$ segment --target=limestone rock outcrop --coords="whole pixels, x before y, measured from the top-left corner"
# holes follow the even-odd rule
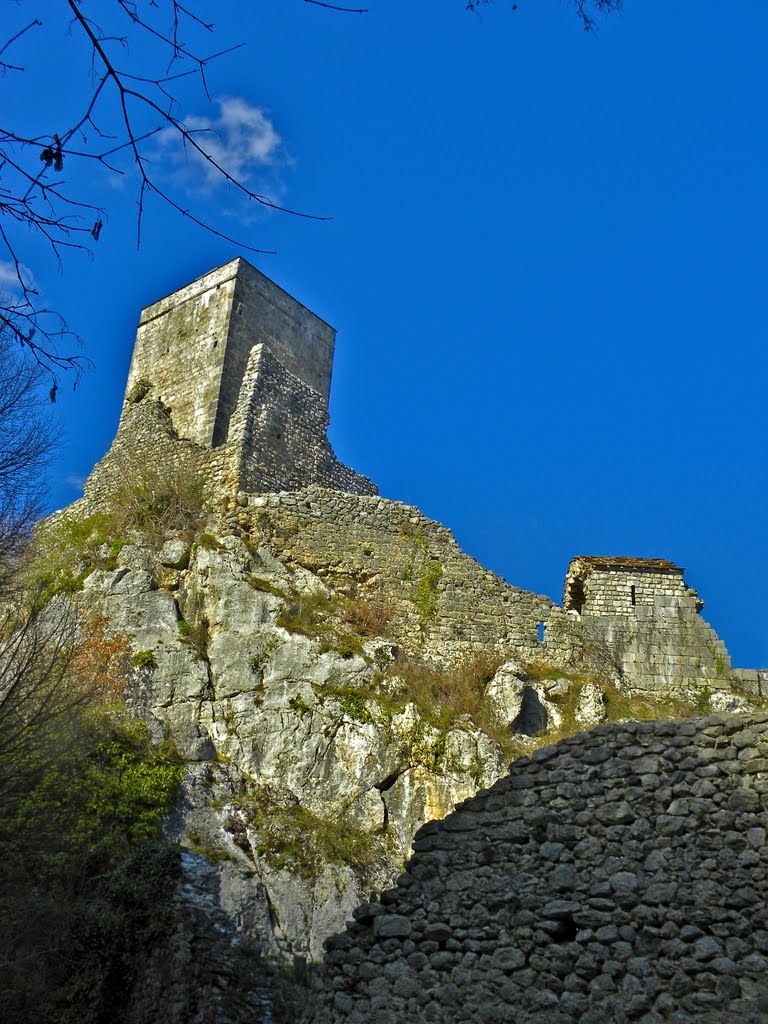
[[[151,724],[157,738],[170,737],[188,763],[182,803],[169,822],[168,836],[210,856],[221,874],[220,906],[242,922],[246,931],[276,955],[299,953],[315,958],[322,956],[322,940],[340,928],[360,900],[392,883],[410,851],[413,834],[426,821],[447,815],[458,802],[503,775],[506,764],[500,745],[467,716],[440,722],[415,704],[401,675],[409,668],[397,643],[380,636],[367,638],[339,618],[348,607],[326,581],[306,569],[277,560],[266,545],[254,546],[255,536],[207,535],[193,544],[172,537],[157,549],[136,542],[122,547],[113,566],[88,572],[76,600],[84,616],[104,620],[110,633],[129,638],[136,665],[128,697],[130,709]]]

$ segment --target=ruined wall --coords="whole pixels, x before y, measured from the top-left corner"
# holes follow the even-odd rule
[[[405,1024],[409,1022],[513,1024],[622,1024],[633,1019],[648,1024],[767,1020],[768,894],[768,712],[744,719],[722,716],[672,723],[631,723],[580,734],[513,763],[509,776],[464,803],[448,818],[425,825],[415,837],[415,854],[394,889],[355,911],[355,923],[328,943],[327,966],[319,972],[303,1024]]]
[[[122,487],[129,481],[135,480],[143,467],[152,466],[165,473],[176,467],[183,468],[190,475],[197,474],[203,482],[211,477],[211,452],[193,441],[178,438],[168,411],[159,401],[146,397],[139,402],[127,402],[118,433],[109,451],[94,468],[84,486],[84,498],[70,509],[77,508],[78,514],[89,515],[99,511],[109,511]],[[223,480],[223,465],[215,479]]]
[[[378,489],[369,480],[338,461],[326,436],[329,419],[326,404],[321,395],[287,370],[283,364],[263,345],[255,345],[244,373],[237,407],[230,422],[227,445],[239,463],[238,474],[240,489],[254,493],[300,489],[312,483],[353,493],[376,494]]]
[[[609,654],[548,598],[511,586],[460,550],[450,530],[422,515],[416,508],[378,497],[358,496],[312,486],[298,493],[240,496],[241,505],[232,523],[259,540],[267,539],[275,553],[287,564],[302,566],[340,588],[363,598],[391,604],[395,635],[411,649],[440,664],[453,665],[479,655],[513,656],[526,661],[542,661],[571,670],[594,671],[611,678],[616,674]]]
[[[692,686],[711,689],[721,687],[734,676],[726,646],[699,613],[703,604],[695,591],[684,583],[682,569],[665,560],[628,558],[613,560],[606,558],[575,558],[571,564],[565,586],[564,606],[571,616],[576,616],[590,634],[612,648],[624,686],[633,690],[674,692],[690,690]]]

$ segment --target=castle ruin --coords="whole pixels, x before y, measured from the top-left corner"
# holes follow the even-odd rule
[[[234,530],[248,529],[252,515],[269,516],[273,507],[296,518],[294,538],[285,540],[285,552],[301,547],[296,557],[302,564],[324,566],[323,571],[354,576],[362,564],[378,578],[391,600],[407,603],[415,556],[439,563],[434,612],[428,625],[421,621],[412,642],[437,662],[474,655],[492,645],[501,654],[599,673],[632,691],[679,692],[696,688],[728,689],[734,680],[761,694],[767,682],[763,673],[732,669],[725,645],[700,615],[702,602],[683,580],[683,570],[667,560],[583,555],[572,561],[566,581],[563,610],[547,599],[512,587],[482,568],[454,579],[448,569],[456,554],[441,539],[422,523],[422,542],[413,539],[415,510],[378,498],[374,483],[337,460],[327,437],[335,330],[244,260],[238,257],[142,310],[116,439],[87,481],[80,513],[111,507],[124,479],[140,466],[190,469],[204,481],[210,509],[225,514]],[[394,535],[408,564],[394,571]]]

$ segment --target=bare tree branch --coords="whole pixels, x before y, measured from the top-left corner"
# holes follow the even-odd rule
[[[317,6],[329,9],[349,13],[356,13],[360,14],[364,13],[368,13],[368,9],[356,9],[323,2],[323,0],[304,0],[304,2]]]
[[[571,4],[582,23],[585,31],[590,32],[595,32],[597,27],[596,15],[604,16],[612,12],[620,11],[622,7],[622,0],[569,0]],[[481,8],[489,6],[494,3],[494,0],[466,0],[466,10],[479,15]],[[518,0],[513,0],[512,9],[517,10],[519,6]]]
[[[0,48],[0,56],[16,41],[29,30],[34,27],[42,27],[42,22],[37,19],[35,19],[16,33]],[[0,70],[4,73],[9,70],[23,71],[23,68],[0,61]]]

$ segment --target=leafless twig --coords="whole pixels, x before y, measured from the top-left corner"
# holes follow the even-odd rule
[[[322,0],[304,0],[304,2],[312,4],[316,6],[347,13],[368,13],[368,9],[355,9],[343,6],[327,3]]]

